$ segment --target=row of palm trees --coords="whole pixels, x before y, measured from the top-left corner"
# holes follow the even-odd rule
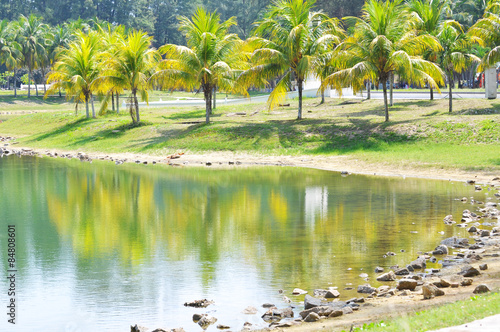
[[[185,36],[186,46],[167,44],[156,50],[151,47],[151,37],[140,31],[126,31],[124,27],[96,22],[93,29],[79,29],[52,50],[58,55],[53,58],[47,56],[47,64],[53,66],[47,80],[51,85],[48,94],[61,89],[77,103],[84,102],[89,117],[89,103],[95,118],[93,99],[96,94],[104,99],[104,107],[111,100],[114,109],[116,97],[125,90],[130,93],[130,114],[134,123],[140,122],[138,94],[146,101],[151,88],[196,90],[203,91],[206,107],[206,123],[210,121],[212,98],[215,90],[246,94],[249,87],[264,87],[276,82],[268,100],[269,109],[280,105],[295,81],[299,96],[298,119],[302,119],[302,83],[313,74],[322,80],[321,91],[330,86],[341,92],[344,87],[352,87],[355,92],[362,90],[369,81],[382,84],[384,96],[385,120],[389,121],[389,106],[392,102],[392,84],[395,76],[418,85],[429,85],[432,94],[442,86],[446,77],[450,91],[450,113],[452,109],[452,95],[453,75],[476,63],[480,64],[479,70],[495,65],[500,59],[500,0],[489,0],[482,18],[466,31],[457,21],[446,19],[448,5],[442,0],[366,0],[361,17],[346,17],[341,21],[314,10],[314,0],[274,0],[260,20],[256,22],[253,37],[243,41],[229,30],[237,23],[233,17],[222,23],[219,15],[198,8],[191,18],[179,16],[179,30]],[[7,39],[0,37],[1,60],[12,68],[19,58],[30,72],[37,65],[44,66],[37,56],[43,52],[36,44],[16,37],[10,53],[2,51]],[[472,53],[474,44],[486,47],[484,56]],[[33,32],[20,33],[20,23],[13,22],[18,36],[37,35]],[[18,22],[36,21],[36,17],[22,18]]]

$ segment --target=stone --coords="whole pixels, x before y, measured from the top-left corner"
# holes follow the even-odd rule
[[[210,301],[206,299],[201,299],[203,300],[197,300],[190,302],[188,302],[184,303],[184,306],[195,307],[202,307],[204,308],[210,306],[208,305],[215,303],[212,301]]]
[[[471,227],[467,230],[469,233],[474,233],[478,231],[476,227],[475,226],[473,226]]]
[[[379,273],[384,272],[384,268],[380,267],[376,267],[375,269],[375,273]]]
[[[480,236],[482,237],[486,237],[490,236],[490,231],[488,230],[481,230],[480,232]]]
[[[399,290],[409,290],[413,291],[416,287],[418,285],[418,281],[411,279],[402,279],[398,281],[398,284],[396,288]]]
[[[313,293],[314,296],[319,297],[325,297],[325,296],[328,291],[324,289],[315,289]]]
[[[440,288],[446,288],[451,286],[451,284],[450,282],[446,280],[441,278],[439,281],[433,282],[434,285]]]
[[[329,298],[336,298],[340,297],[340,293],[336,290],[331,290],[327,291],[327,292],[324,297],[328,299]]]
[[[391,271],[377,277],[376,280],[379,281],[392,281],[396,280],[396,276],[394,272],[392,271]]]
[[[311,313],[315,313],[319,315],[319,316],[323,316],[328,317],[331,313],[341,309],[330,307],[332,306],[323,305],[325,306],[321,306],[308,309],[300,312],[299,315],[304,319]]]
[[[198,325],[204,329],[205,329],[209,326],[217,322],[217,318],[214,317],[209,315],[205,315],[198,321]]]
[[[196,314],[193,314],[192,320],[196,323],[197,322],[206,314],[200,314],[194,313]]]
[[[395,271],[395,275],[399,276],[404,275],[409,275],[410,273],[410,271],[406,268],[400,268],[402,269],[398,269]]]
[[[485,284],[480,284],[474,289],[473,293],[476,294],[486,293],[491,291],[491,289]]]
[[[361,273],[359,276],[359,277],[364,278],[368,278],[369,275],[366,273]]]
[[[146,332],[148,329],[144,327],[140,326],[138,326],[137,324],[133,326],[131,326],[131,332]]]
[[[407,289],[402,290],[399,294],[399,296],[408,296],[412,293]]]
[[[410,266],[415,269],[425,269],[426,267],[426,262],[425,258],[421,257],[419,257],[419,258],[410,263]]]
[[[256,308],[252,306],[249,306],[243,310],[242,313],[245,314],[252,315],[257,313],[258,312],[257,308]]]
[[[288,308],[279,309],[275,308],[272,308],[262,315],[262,319],[268,322],[271,321],[278,321],[284,318],[293,318],[294,314],[292,308],[288,307]]]
[[[347,307],[343,307],[342,310],[342,311],[344,315],[351,314],[353,313],[353,308],[349,306],[345,306]]]
[[[479,269],[482,270],[487,270],[488,269],[488,265],[486,263],[484,264],[479,265]]]
[[[446,245],[440,244],[442,245],[438,245],[433,252],[433,255],[448,255],[448,249]]]
[[[304,299],[304,307],[306,310],[314,307],[321,306],[323,305],[322,301],[309,295],[306,295]]]
[[[444,291],[440,290],[439,288],[432,284],[425,284],[427,285],[423,285],[422,290],[424,299],[430,299],[436,296],[440,296],[444,295]]]
[[[375,288],[368,284],[364,285],[362,285],[358,286],[357,291],[359,293],[370,294],[376,291],[376,288]]]
[[[265,303],[261,306],[264,308],[270,308],[275,307],[275,305],[270,303]]]
[[[224,329],[228,329],[231,327],[226,325],[220,324],[218,324],[217,327],[217,329],[226,330]]]
[[[303,320],[306,322],[314,322],[319,320],[320,318],[320,316],[316,313],[312,312]]]
[[[465,286],[469,286],[472,285],[473,281],[473,279],[469,278],[465,278],[467,279],[462,280],[460,284],[465,287]]]
[[[334,310],[328,317],[328,318],[332,318],[342,316],[343,314],[343,310]]]
[[[468,246],[469,242],[469,240],[465,238],[451,237],[452,238],[448,238],[441,241],[441,244],[445,245],[449,247],[461,247]]]
[[[461,271],[459,274],[467,278],[470,277],[472,277],[480,275],[480,272],[475,268],[471,266],[465,266]]]
[[[292,295],[300,295],[307,294],[308,292],[299,288],[295,288],[292,292]]]

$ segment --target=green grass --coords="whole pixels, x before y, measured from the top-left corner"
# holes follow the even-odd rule
[[[466,170],[500,170],[500,158],[497,153],[500,142],[500,102],[496,100],[485,100],[462,99],[454,101],[454,114],[447,113],[447,100],[397,101],[390,111],[391,122],[385,123],[382,100],[365,101],[355,100],[348,103],[341,99],[328,99],[324,105],[319,105],[319,98],[304,99],[304,120],[297,121],[297,100],[290,100],[291,106],[279,108],[271,112],[267,111],[265,104],[220,105],[214,112],[211,125],[204,125],[205,111],[203,107],[141,107],[142,125],[134,127],[127,112],[122,107],[120,116],[110,112],[96,119],[84,119],[84,111],[80,106],[79,115],[75,116],[74,105],[62,101],[56,96],[45,101],[27,102],[22,100],[0,101],[1,111],[18,110],[33,110],[34,105],[45,111],[28,114],[0,114],[0,134],[16,136],[23,145],[41,148],[54,148],[70,150],[86,150],[90,152],[131,152],[161,155],[180,151],[202,153],[208,151],[229,151],[273,155],[346,155],[368,162],[399,166],[451,168]],[[235,112],[246,112],[247,116],[227,116]]]
[[[385,332],[422,331],[434,330],[446,327],[460,325],[500,313],[500,293],[492,293],[482,296],[474,296],[469,299],[453,303],[430,309],[410,315],[407,315],[387,321],[383,321],[366,324],[362,327],[354,328],[353,331]]]

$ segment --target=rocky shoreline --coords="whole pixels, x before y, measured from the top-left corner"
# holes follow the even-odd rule
[[[365,310],[370,321],[380,319],[373,307],[392,307],[410,303],[408,311],[421,304],[420,301],[432,302],[453,295],[452,300],[458,294],[470,296],[498,289],[500,280],[494,277],[485,280],[485,275],[498,276],[500,272],[500,215],[497,202],[500,198],[499,184],[480,186],[473,180],[467,180],[476,192],[489,189],[493,194],[487,202],[476,201],[472,198],[456,198],[462,201],[472,203],[474,211],[465,208],[459,221],[455,221],[452,215],[445,216],[442,222],[451,227],[460,227],[467,228],[471,239],[454,237],[443,240],[433,251],[422,253],[406,266],[393,266],[388,272],[379,266],[375,270],[377,281],[387,283],[377,288],[368,284],[358,285],[357,290],[360,296],[344,301],[339,300],[340,294],[337,287],[312,290],[313,296],[309,295],[309,291],[296,289],[291,292],[292,295],[305,295],[303,309],[296,318],[289,298],[284,294],[282,304],[276,306],[268,303],[262,305],[266,312],[260,317],[269,324],[266,330],[271,330],[287,328],[291,330],[315,330],[318,323],[333,322],[338,321],[340,326],[347,326],[357,321],[366,321],[363,317]],[[91,162],[95,159],[111,161],[118,165],[128,162],[134,162],[138,164],[149,164],[163,163],[173,166],[178,166],[190,164],[183,161],[183,153],[173,154],[161,159],[152,157],[139,159],[120,156],[79,153],[66,153],[36,150],[28,148],[12,148],[16,143],[14,137],[0,137],[0,141],[4,143],[0,150],[0,157],[11,155],[61,157],[69,159],[76,158],[83,162]],[[192,320],[204,330],[218,322],[215,317],[205,314],[195,314]],[[183,327],[169,330],[144,328],[136,325],[131,327],[131,331],[140,332],[184,331]],[[442,269],[427,269],[428,262],[442,264]],[[256,308],[248,307],[246,314],[253,315],[259,313]],[[247,322],[242,330],[251,330],[256,328]],[[220,324],[216,327],[221,330],[227,330],[232,327]],[[224,165],[242,165],[237,161],[229,161]],[[210,305],[210,301],[201,300],[192,302]],[[500,183],[496,176],[488,183]],[[198,162],[206,166],[212,166],[212,162]],[[356,319],[345,319],[346,314],[350,317],[356,316]],[[196,307],[205,307],[187,304],[186,305]],[[222,165],[222,161],[213,164]]]

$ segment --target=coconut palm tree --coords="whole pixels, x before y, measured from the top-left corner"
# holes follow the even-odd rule
[[[57,62],[54,64],[53,69],[49,74],[47,81],[52,84],[45,94],[46,96],[51,93],[61,88],[65,90],[67,99],[74,98],[75,104],[84,101],[86,106],[86,117],[89,118],[89,101],[92,105],[92,117],[96,118],[93,101],[93,93],[98,91],[97,80],[99,76],[102,64],[101,63],[102,54],[100,42],[100,36],[96,31],[92,31],[87,34],[82,32],[78,32],[74,41],[70,44],[68,49],[63,50],[60,54]]]
[[[454,72],[460,73],[474,62],[479,63],[480,59],[476,55],[469,53],[471,45],[474,43],[482,44],[483,42],[479,37],[470,35],[465,33],[461,24],[453,20],[449,20],[442,23],[437,37],[443,49],[441,52],[439,61],[442,68],[445,72],[448,80],[449,92],[449,112],[451,113],[453,108],[452,101],[452,89],[454,81]]]
[[[32,14],[28,17],[21,15],[17,23],[18,34],[17,35],[17,41],[21,47],[20,51],[22,55],[23,63],[28,69],[28,98],[30,98],[30,88],[32,77],[32,71],[38,66],[38,58],[45,53],[46,41],[46,31],[48,27],[39,18]]]
[[[241,85],[234,84],[239,70],[243,64],[239,52],[242,42],[237,35],[227,33],[230,27],[236,25],[235,17],[220,23],[220,16],[217,12],[210,13],[199,7],[190,19],[184,16],[179,17],[179,29],[186,39],[187,46],[167,44],[158,49],[166,57],[160,64],[157,71],[151,79],[165,87],[176,88],[183,88],[187,90],[203,90],[206,107],[206,123],[209,123],[212,110],[212,95],[215,86],[224,91],[237,91],[245,94],[246,92]]]
[[[297,85],[299,102],[297,119],[302,119],[302,103],[303,83],[310,74],[319,74],[321,70],[315,71],[315,65],[321,64],[318,56],[323,53],[330,43],[339,43],[342,32],[338,25],[338,21],[330,18],[321,12],[311,11],[316,0],[275,0],[269,7],[263,18],[256,23],[257,27],[254,33],[256,37],[250,38],[248,42],[253,45],[255,50],[250,57],[251,67],[242,74],[240,79],[248,84],[263,85],[268,85],[270,79],[279,78],[278,82],[269,97],[268,102],[269,109],[273,108],[284,101],[287,92],[291,87],[291,81],[295,80]]]
[[[14,96],[17,96],[16,77],[16,70],[19,66],[20,52],[20,48],[19,44],[15,41],[15,32],[11,23],[6,20],[2,20],[0,23],[0,64],[5,64],[8,70],[13,70],[14,74],[13,76],[14,80]]]
[[[479,37],[490,49],[482,60],[481,67],[478,69],[482,70],[486,67],[495,66],[496,62],[500,62],[500,0],[494,0],[490,1],[483,17],[474,24],[468,32],[469,35]]]
[[[439,42],[433,37],[427,34],[418,35],[412,30],[407,28],[408,17],[402,5],[402,0],[398,0],[382,2],[381,0],[369,0],[364,4],[362,18],[351,17],[345,18],[346,22],[354,25],[354,34],[337,47],[336,66],[342,69],[327,77],[324,81],[324,85],[331,84],[341,93],[343,87],[351,86],[355,92],[361,91],[364,85],[365,80],[371,80],[377,84],[382,84],[384,100],[385,116],[385,121],[389,121],[387,94],[387,84],[392,73],[397,72],[403,74],[408,80],[422,85],[426,82],[434,88],[439,89],[438,84],[442,83],[443,72],[435,63],[425,60],[419,55],[430,49],[436,51],[440,49]]]
[[[442,21],[443,22],[445,13],[448,5],[446,1],[438,0],[408,0],[406,3],[410,16],[410,22],[418,34],[428,34],[435,37],[439,33]],[[425,59],[436,63],[438,61],[439,51],[434,51],[430,49],[424,52],[423,57]],[[434,99],[433,87],[430,87],[430,100]]]
[[[106,69],[99,81],[106,84],[101,84],[104,88],[100,88],[106,93],[110,92],[110,87],[126,88],[130,93],[130,114],[134,124],[140,122],[140,117],[137,93],[140,93],[142,100],[148,101],[148,91],[150,88],[148,81],[161,57],[155,49],[150,48],[152,39],[146,33],[139,31],[135,31],[128,34],[126,38],[118,40],[118,44],[107,55]]]

